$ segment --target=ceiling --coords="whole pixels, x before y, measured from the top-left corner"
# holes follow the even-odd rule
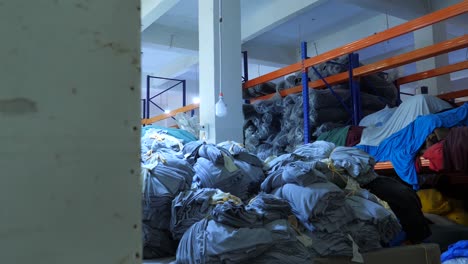
[[[330,33],[342,28],[345,24],[349,25],[358,23],[379,14],[380,13],[370,10],[361,8],[355,5],[342,3],[338,0],[329,0],[324,3],[306,11],[302,14],[282,24],[270,31],[265,33],[250,41],[249,44],[264,45],[270,45],[286,47],[298,47],[301,41],[312,41],[320,38]]]
[[[384,14],[379,10],[375,8],[374,0],[322,0],[320,5],[316,5],[305,9],[299,14],[271,29],[246,42],[244,46],[253,46],[263,49],[275,47],[286,50],[293,50],[296,54],[301,40],[312,42],[327,36],[332,32],[337,32],[351,26],[356,25],[372,18]],[[186,42],[189,31],[191,37],[195,37],[194,41],[198,44],[198,0],[180,0],[173,8],[168,11],[146,30],[142,34],[144,40],[151,34],[157,34],[158,30],[163,27],[165,32],[169,31],[171,45],[164,47],[143,42],[142,68],[144,72],[157,72],[172,62],[182,59],[188,54],[180,53],[181,49],[172,48],[172,39],[182,39],[178,36],[183,34]],[[414,49],[414,39],[413,34],[407,34],[360,51],[360,58],[364,61],[371,61],[379,58],[386,54],[394,55]],[[241,18],[254,15],[257,9],[274,2],[283,1],[300,1],[298,0],[241,0]],[[447,30],[450,38],[468,33],[468,25],[463,26],[447,23]],[[450,53],[450,62],[466,58],[466,51]],[[398,0],[395,9],[389,10],[397,13],[404,8],[405,1]],[[189,65],[184,77],[193,77],[196,67]],[[257,61],[251,67],[258,69],[259,62]],[[406,69],[413,71],[416,67],[410,66]],[[359,5],[360,2],[366,2],[367,4]],[[316,55],[313,50],[308,53]],[[274,70],[274,67],[269,67],[268,70]],[[417,8],[417,12],[421,12],[421,8]],[[408,10],[404,15],[409,16]],[[384,2],[387,0],[379,0]]]

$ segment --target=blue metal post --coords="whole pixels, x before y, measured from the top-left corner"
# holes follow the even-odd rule
[[[310,134],[309,136],[310,131],[309,124],[309,98],[308,77],[308,68],[304,66],[304,60],[307,59],[307,42],[302,42],[301,44],[301,48],[302,70],[302,88],[303,104],[303,108],[304,130],[304,142],[305,144],[309,143],[310,139]]]
[[[183,92],[182,105],[185,106],[186,106],[186,80],[183,80],[182,82],[183,88],[182,86]]]
[[[150,118],[150,100],[151,102],[150,95],[150,84],[151,76],[149,75],[147,75],[147,80],[146,101],[146,118]]]
[[[359,66],[359,55],[356,53],[352,53],[348,55],[349,61],[349,85],[350,87],[353,104],[353,116],[352,114],[353,125],[358,126],[361,118],[361,104],[360,87],[359,83],[354,77],[353,72],[354,68],[360,67]]]
[[[244,80],[246,83],[249,79],[248,72],[248,62],[247,51],[244,51],[242,52],[243,56],[243,62],[244,76]]]
[[[142,107],[143,119],[146,119],[146,99],[141,99],[142,103]]]

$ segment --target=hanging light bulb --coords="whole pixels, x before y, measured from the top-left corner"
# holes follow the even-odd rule
[[[222,91],[219,95],[219,99],[217,103],[216,102],[216,107],[215,112],[216,116],[221,117],[223,117],[227,115],[227,107],[223,99],[223,95]]]

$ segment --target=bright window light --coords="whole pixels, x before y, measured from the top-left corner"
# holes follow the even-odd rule
[[[168,114],[172,111],[168,110],[163,111],[167,114]]]
[[[199,104],[200,102],[200,98],[198,97],[194,97],[192,100],[194,104]]]

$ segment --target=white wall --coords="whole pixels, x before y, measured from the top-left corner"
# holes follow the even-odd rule
[[[0,166],[3,172],[0,181],[0,263],[23,264],[66,264],[141,263],[141,189],[139,181],[139,124],[140,26],[138,1],[103,0],[47,1],[14,0],[0,2],[0,127]]]

